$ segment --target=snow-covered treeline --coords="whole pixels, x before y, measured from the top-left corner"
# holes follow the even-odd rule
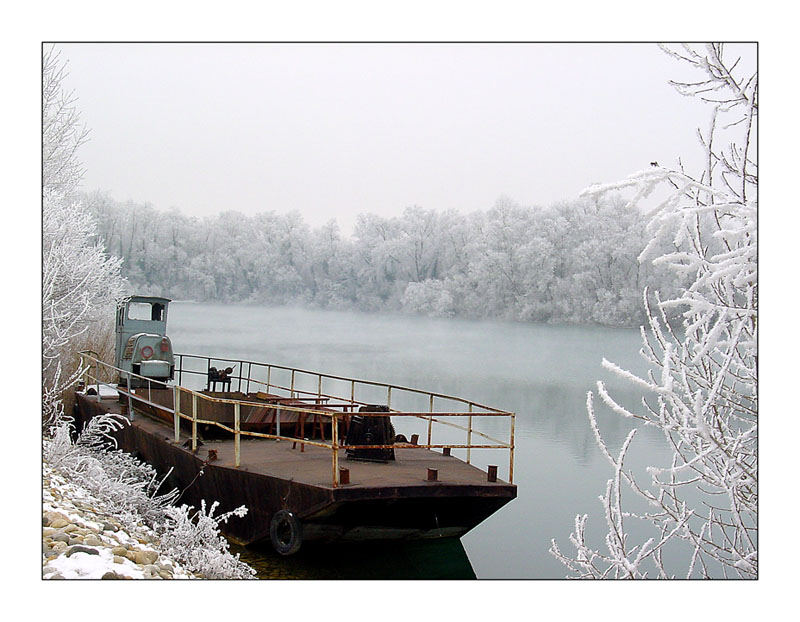
[[[359,216],[352,238],[342,236],[335,222],[313,229],[296,213],[265,212],[251,217],[230,210],[207,219],[189,218],[177,210],[160,211],[147,204],[121,203],[102,193],[85,194],[83,200],[99,224],[98,235],[111,253],[123,259],[123,273],[137,291],[184,299],[257,302],[269,304],[298,304],[370,311],[403,311],[430,315],[554,322],[637,325],[644,321],[640,292],[645,282],[674,293],[678,279],[665,269],[637,261],[644,245],[647,217],[639,211],[627,209],[623,200],[609,196],[564,202],[548,208],[525,208],[503,197],[490,209],[469,214],[410,207],[397,217],[385,218],[368,213]]]

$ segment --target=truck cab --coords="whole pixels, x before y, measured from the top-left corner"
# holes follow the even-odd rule
[[[120,386],[141,387],[147,385],[147,381],[141,378],[129,377],[125,372],[164,382],[174,378],[174,359],[171,341],[166,335],[167,313],[170,299],[160,297],[140,296],[130,296],[118,301],[115,326],[115,366],[121,370],[119,381]]]

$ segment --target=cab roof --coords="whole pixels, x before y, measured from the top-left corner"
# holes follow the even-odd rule
[[[123,298],[119,300],[118,305],[122,305],[126,304],[130,302],[140,302],[153,303],[168,304],[172,299],[161,297],[148,296],[136,295],[132,295]]]

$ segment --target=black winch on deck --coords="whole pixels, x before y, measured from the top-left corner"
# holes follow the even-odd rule
[[[395,433],[389,417],[368,417],[353,415],[351,419],[345,442],[345,445],[389,445],[395,442]],[[346,448],[346,459],[376,462],[387,462],[395,459],[394,448]],[[380,405],[367,405],[360,408],[359,412],[371,413],[382,412],[391,412],[388,406]]]

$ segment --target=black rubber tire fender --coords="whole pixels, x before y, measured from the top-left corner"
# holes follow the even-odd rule
[[[302,525],[295,515],[290,510],[279,510],[272,517],[269,530],[271,543],[275,551],[281,555],[288,556],[297,552],[300,548],[302,544]]]

